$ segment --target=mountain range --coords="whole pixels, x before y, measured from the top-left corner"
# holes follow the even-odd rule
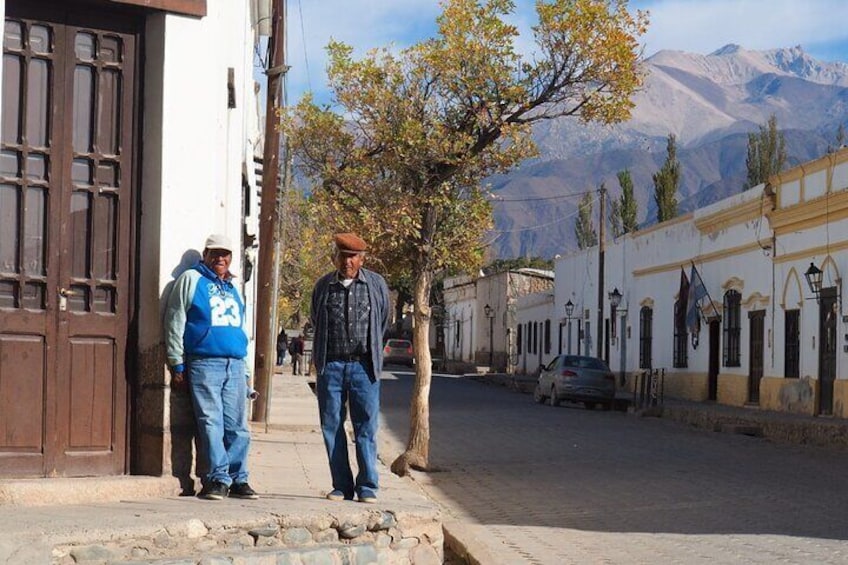
[[[494,198],[495,227],[491,252],[495,258],[538,257],[548,258],[577,250],[574,226],[579,199],[589,190],[596,193],[602,182],[613,200],[621,193],[616,174],[627,168],[633,180],[640,228],[656,223],[652,176],[665,162],[668,134],[675,134],[681,173],[677,210],[682,214],[741,191],[745,183],[748,134],[757,132],[773,114],[786,140],[788,167],[819,157],[835,146],[838,127],[848,127],[848,63],[815,60],[799,46],[755,52],[736,45],[728,45],[706,56],[676,51],[660,51],[644,61],[646,76],[642,89],[632,98],[635,104],[630,121],[612,126],[585,123],[571,117],[541,123],[533,130],[540,156],[510,173],[489,179]],[[598,201],[593,204],[593,216],[598,214]]]

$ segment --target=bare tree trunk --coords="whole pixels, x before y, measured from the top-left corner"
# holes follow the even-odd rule
[[[410,468],[425,471],[429,469],[429,449],[430,437],[429,414],[429,398],[432,374],[431,365],[431,356],[429,348],[429,330],[431,315],[429,300],[433,274],[427,271],[419,274],[416,279],[414,293],[414,335],[413,339],[415,348],[416,374],[410,409],[410,434],[406,450],[391,465],[391,471],[402,477],[409,473]]]

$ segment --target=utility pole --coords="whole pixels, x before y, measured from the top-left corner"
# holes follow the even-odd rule
[[[602,182],[599,189],[600,199],[599,233],[598,286],[598,290],[597,339],[597,348],[596,357],[602,358],[603,352],[603,314],[604,308],[603,304],[604,294],[605,244],[605,209],[606,191],[605,186]]]
[[[272,18],[268,49],[270,55],[267,74],[267,90],[262,185],[260,207],[256,318],[256,333],[254,375],[254,387],[259,394],[254,403],[252,418],[253,422],[266,422],[271,379],[276,361],[277,309],[277,292],[275,271],[278,267],[277,254],[280,222],[278,204],[280,133],[278,129],[278,114],[282,101],[282,79],[287,69],[284,64],[284,0],[272,0]]]

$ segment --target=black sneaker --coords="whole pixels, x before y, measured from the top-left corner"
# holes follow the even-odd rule
[[[248,483],[234,483],[229,490],[229,496],[232,497],[246,499],[258,499],[259,495],[252,489]]]
[[[377,502],[377,498],[376,494],[372,489],[362,487],[359,491],[358,496],[358,500],[363,503],[373,504]]]
[[[198,497],[210,500],[221,500],[227,496],[228,492],[228,486],[222,482],[214,481],[203,488]]]

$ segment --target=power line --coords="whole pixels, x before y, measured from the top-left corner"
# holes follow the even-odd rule
[[[560,199],[574,197],[582,197],[589,193],[596,192],[593,190],[587,191],[574,193],[570,193],[545,197],[530,198],[508,199],[497,197],[493,197],[492,203],[503,203],[524,202],[543,201]]]
[[[490,230],[490,233],[502,234],[529,231],[545,228],[562,222],[579,214],[580,210],[578,206],[578,209],[571,213],[556,219],[554,221],[527,227],[504,230]],[[593,204],[599,200],[599,196],[597,196],[591,200]],[[586,191],[588,192],[594,193],[597,191]]]
[[[303,12],[301,0],[298,0],[299,21],[301,29],[301,38],[303,50],[304,64],[308,90],[310,92],[312,91],[311,82],[311,75],[309,67],[307,52],[306,39],[303,20]]]

